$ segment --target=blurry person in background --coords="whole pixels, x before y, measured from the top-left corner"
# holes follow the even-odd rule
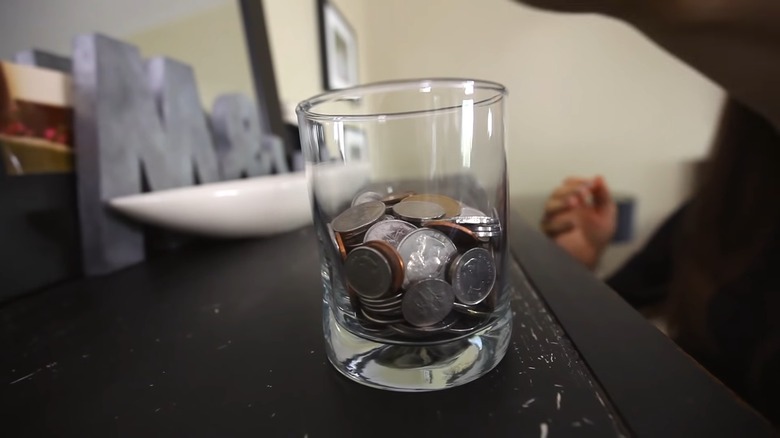
[[[668,51],[722,86],[728,95],[717,139],[705,169],[704,177],[694,196],[662,224],[643,249],[606,282],[635,307],[661,306],[669,327],[669,335],[684,349],[773,422],[780,425],[780,402],[775,401],[780,390],[780,0],[523,0],[531,6],[567,12],[599,12],[628,22]],[[606,181],[599,177],[590,179],[569,178],[548,198],[542,229],[564,249],[592,270],[615,230],[615,208]]]

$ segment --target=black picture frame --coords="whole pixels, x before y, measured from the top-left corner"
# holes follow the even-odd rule
[[[282,116],[281,106],[277,88],[264,11],[262,0],[240,0],[241,15],[253,79],[257,102],[262,102],[266,105],[258,105],[259,109],[265,107],[266,114],[259,114],[264,129],[268,130],[283,140],[288,156],[294,153],[294,145],[298,143],[290,138]]]
[[[316,0],[318,22],[322,85],[324,90],[331,90],[351,87],[357,85],[359,81],[359,73],[357,35],[355,30],[341,11],[332,3],[327,0]]]

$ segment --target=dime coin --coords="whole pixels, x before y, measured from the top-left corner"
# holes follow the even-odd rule
[[[419,194],[408,197],[402,201],[402,203],[415,201],[430,202],[434,203],[442,207],[445,212],[445,217],[455,217],[460,215],[461,209],[460,202],[447,196],[436,194]]]
[[[451,286],[445,281],[437,279],[427,279],[414,284],[408,289],[404,295],[402,305],[403,318],[410,324],[417,327],[431,326],[440,322],[449,314],[452,309],[454,301],[454,294]]]
[[[422,280],[430,278],[445,279],[447,265],[458,252],[456,245],[444,234],[437,230],[426,228],[421,228],[411,232],[399,243],[398,250],[402,258],[405,271],[405,277],[404,284],[410,284]]]
[[[404,201],[393,206],[393,211],[395,215],[402,219],[415,223],[419,223],[428,220],[439,219],[445,215],[445,210],[437,204],[431,202],[421,201]]]
[[[385,215],[385,205],[379,201],[370,201],[365,203],[351,207],[343,212],[333,220],[331,224],[334,231],[348,235],[352,235],[358,233],[372,225]]]
[[[393,270],[390,263],[381,252],[373,248],[367,247],[358,247],[351,251],[344,262],[344,267],[348,286],[354,289],[358,296],[377,299],[384,296],[390,292],[393,285]]]
[[[387,220],[378,222],[370,227],[364,238],[364,242],[377,240],[386,242],[396,248],[402,239],[412,231],[418,228],[417,227],[407,222],[393,218],[393,220]]]
[[[450,275],[455,296],[461,303],[469,305],[475,305],[483,301],[489,294],[496,282],[496,268],[492,255],[488,250],[481,248],[472,248],[460,256],[452,263]]]
[[[375,192],[367,191],[368,192],[363,192],[354,197],[351,205],[354,206],[365,203],[373,201],[381,201],[384,197],[380,194]]]

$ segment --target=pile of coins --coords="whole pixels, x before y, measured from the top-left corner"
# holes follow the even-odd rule
[[[493,253],[495,245],[502,232],[499,219],[440,194],[419,194],[408,192],[383,195],[373,192],[363,192],[354,198],[351,207],[339,214],[328,226],[335,247],[342,258],[347,289],[358,320],[365,331],[383,335],[388,334],[417,338],[440,334],[466,334],[478,329],[490,316],[495,302],[496,266]]]

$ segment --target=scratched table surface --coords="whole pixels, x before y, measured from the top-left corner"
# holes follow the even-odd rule
[[[105,277],[73,282],[5,304],[2,308],[0,376],[4,430],[27,436],[51,435],[64,436],[294,436],[300,437],[341,436],[626,436],[626,430],[573,347],[515,263],[509,273],[514,290],[514,329],[509,351],[499,367],[478,381],[447,391],[419,394],[395,393],[363,387],[340,376],[327,362],[322,339],[320,289],[315,233],[310,228],[266,240],[221,245],[168,256]]]

